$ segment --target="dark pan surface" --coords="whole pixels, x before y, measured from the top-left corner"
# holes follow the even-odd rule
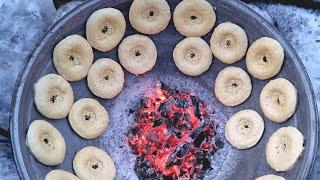
[[[52,50],[61,39],[74,33],[84,35],[84,29],[87,18],[93,11],[105,7],[114,7],[121,10],[125,15],[127,22],[126,36],[137,33],[128,22],[128,10],[132,1],[118,0],[95,0],[85,2],[54,25],[43,38],[31,54],[18,82],[15,93],[11,123],[12,144],[16,161],[20,176],[24,179],[42,179],[51,169],[60,168],[72,172],[72,162],[75,152],[88,145],[95,145],[107,151],[115,161],[117,168],[117,179],[137,179],[133,168],[135,156],[131,154],[124,137],[134,118],[127,113],[137,102],[142,94],[156,82],[160,80],[174,87],[196,93],[209,109],[215,109],[215,116],[221,128],[217,131],[225,145],[214,156],[212,162],[213,170],[207,173],[205,179],[253,179],[258,176],[270,173],[276,173],[266,164],[264,152],[266,142],[272,133],[278,128],[291,125],[297,127],[305,137],[305,150],[300,160],[292,170],[278,174],[288,179],[306,179],[314,160],[317,142],[317,115],[314,98],[309,79],[303,66],[294,50],[277,30],[258,15],[241,3],[236,1],[217,0],[210,1],[216,10],[217,18],[217,24],[227,21],[231,21],[243,27],[247,32],[250,44],[259,37],[269,36],[278,40],[285,49],[285,60],[282,70],[276,77],[283,77],[289,79],[298,89],[299,100],[296,112],[288,121],[282,124],[273,123],[265,118],[265,132],[259,143],[254,147],[248,150],[237,150],[231,147],[226,141],[223,134],[224,123],[233,113],[246,108],[251,108],[263,115],[259,106],[258,98],[261,90],[268,81],[262,81],[252,78],[253,88],[252,94],[246,102],[234,108],[222,106],[216,99],[213,94],[214,81],[217,74],[221,69],[227,66],[215,59],[209,71],[198,77],[188,77],[179,72],[172,61],[172,52],[174,47],[183,37],[175,30],[172,21],[165,31],[159,34],[150,36],[156,44],[158,51],[158,58],[156,66],[151,72],[141,76],[134,76],[126,72],[126,80],[124,89],[118,97],[112,100],[101,100],[90,93],[86,85],[86,79],[71,84],[74,90],[76,100],[86,97],[91,97],[99,100],[107,109],[111,119],[108,130],[101,136],[94,140],[84,140],[74,133],[70,127],[67,119],[59,120],[49,120],[44,118],[36,111],[33,100],[33,85],[41,77],[49,73],[56,73],[52,63]],[[45,166],[37,162],[31,154],[25,143],[25,136],[29,123],[36,119],[45,119],[51,123],[62,132],[67,144],[67,152],[65,160],[61,165],[54,167]],[[118,61],[116,49],[106,53],[94,51],[95,59],[106,57],[112,58]],[[233,64],[246,70],[244,60]],[[171,0],[170,4],[172,12],[179,1]],[[208,42],[212,32],[202,38]]]

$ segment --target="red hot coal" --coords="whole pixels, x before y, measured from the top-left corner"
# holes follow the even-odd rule
[[[140,107],[133,111],[136,116],[136,120],[127,136],[127,140],[133,151],[137,156],[135,170],[140,179],[201,179],[206,171],[211,168],[209,159],[216,150],[216,146],[212,139],[215,137],[214,123],[208,119],[208,113],[203,103],[194,95],[187,92],[171,89],[162,83],[159,83],[153,92],[143,99],[141,101]]]

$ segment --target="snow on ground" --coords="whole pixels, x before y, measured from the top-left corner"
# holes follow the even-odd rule
[[[0,39],[0,115],[0,127],[8,129],[9,125],[9,110],[11,99],[11,95],[15,81],[21,68],[25,58],[35,43],[45,30],[52,22],[55,12],[52,1],[48,0],[36,1],[14,0],[0,0],[0,30],[1,34]],[[10,144],[0,144],[0,180],[12,180],[19,179],[14,162]]]
[[[14,0],[10,1],[4,0],[0,0],[0,30],[1,34],[0,39],[0,90],[0,111],[2,116],[0,118],[0,127],[8,128],[9,109],[11,100],[11,95],[14,85],[14,83],[23,64],[27,55],[33,46],[41,36],[46,28],[51,24],[56,10],[50,5],[50,0],[46,4],[45,1],[34,1]]]

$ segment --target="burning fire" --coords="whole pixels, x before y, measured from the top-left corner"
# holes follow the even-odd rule
[[[189,93],[170,89],[163,84],[159,84],[151,95],[142,101],[140,108],[136,110],[136,122],[133,126],[127,137],[127,141],[131,147],[138,156],[135,169],[140,177],[162,177],[166,179],[197,179],[202,177],[205,170],[210,168],[209,156],[215,151],[216,147],[212,140],[215,133],[212,123],[207,120],[208,116],[203,103],[195,96]],[[152,167],[154,171],[147,170]]]

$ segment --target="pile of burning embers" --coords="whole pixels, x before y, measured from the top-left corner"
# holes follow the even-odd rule
[[[131,113],[135,113],[136,120],[127,137],[127,140],[133,151],[137,156],[135,170],[140,179],[202,179],[206,171],[211,169],[210,158],[217,149],[213,139],[215,135],[214,122],[209,120],[209,115],[204,105],[196,96],[186,92],[171,89],[162,83],[158,83],[153,93],[141,100],[141,104],[136,110],[132,110]]]

